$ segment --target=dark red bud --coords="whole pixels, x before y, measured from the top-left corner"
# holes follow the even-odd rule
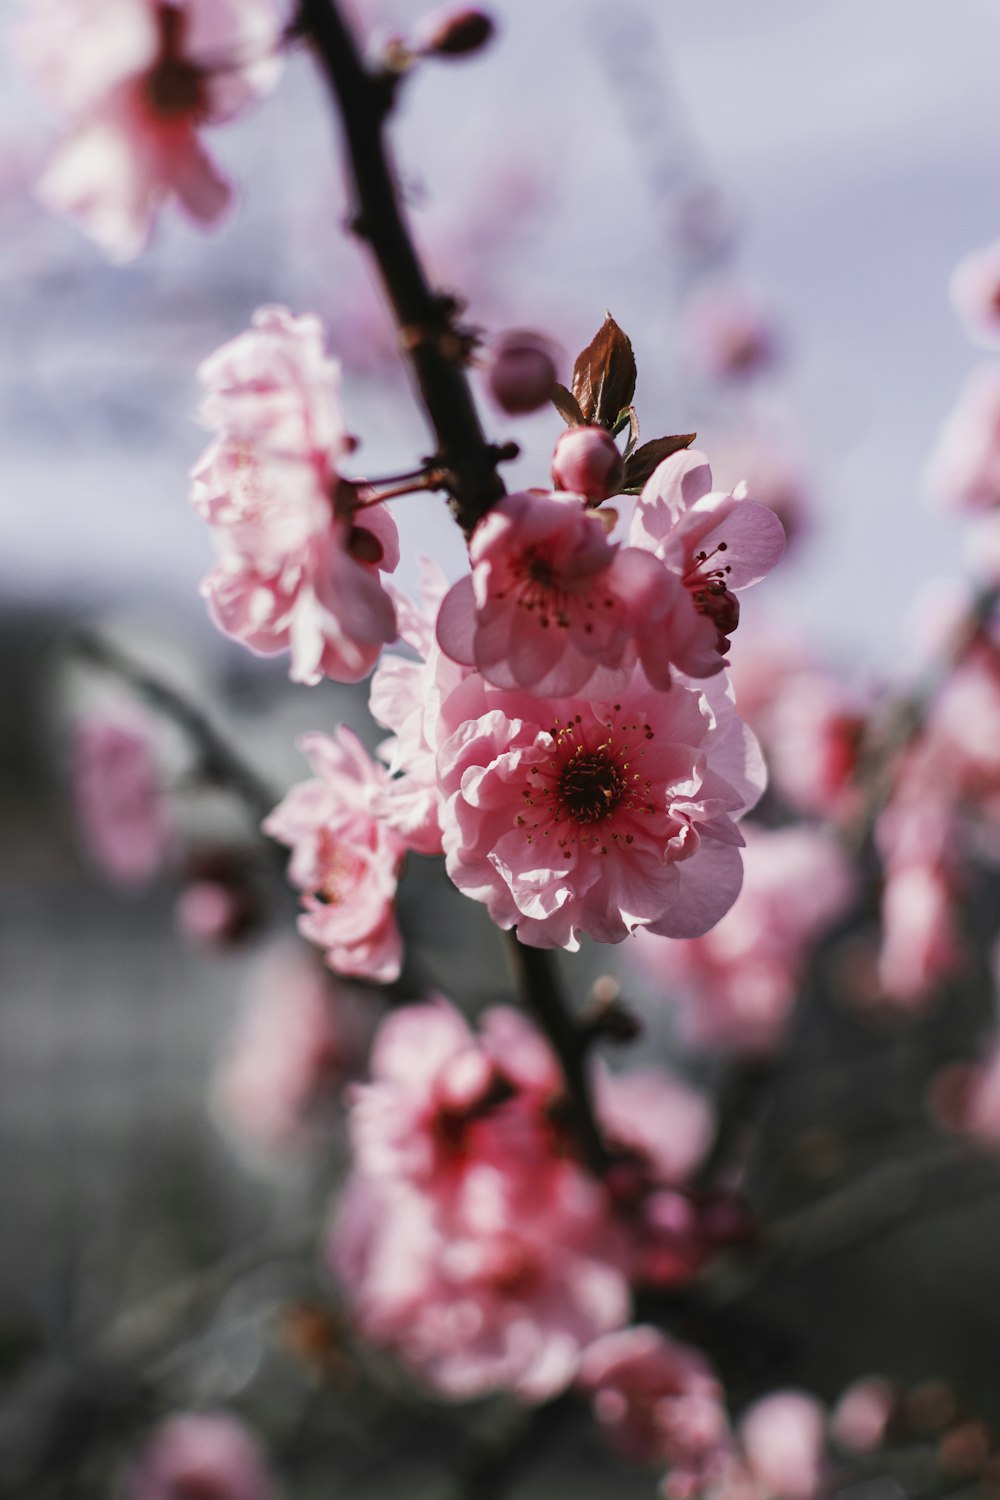
[[[495,24],[489,16],[480,10],[470,8],[440,14],[426,22],[424,30],[428,40],[421,42],[420,50],[422,54],[449,57],[465,56],[477,52],[491,40],[495,30]]]
[[[487,387],[496,404],[508,415],[523,415],[539,409],[547,403],[557,379],[557,370],[553,346],[541,335],[528,331],[514,331],[502,336],[493,350],[486,372]]]

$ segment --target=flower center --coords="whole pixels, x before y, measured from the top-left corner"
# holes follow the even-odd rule
[[[723,637],[731,635],[738,625],[740,608],[738,598],[728,589],[727,582],[732,566],[718,562],[712,567],[713,559],[727,550],[727,545],[723,540],[711,553],[701,550],[695,554],[683,580],[691,595],[696,610],[712,620]],[[724,643],[718,648],[723,651],[728,648],[728,643]]]
[[[182,56],[185,19],[182,11],[173,3],[158,6],[157,19],[160,36],[158,60],[145,79],[146,98],[154,113],[162,119],[175,120],[202,113],[206,104],[205,77],[202,71]]]
[[[589,751],[580,745],[563,767],[558,779],[556,790],[557,801],[573,821],[580,823],[595,823],[610,815],[621,802],[629,789],[625,780],[614,761],[604,749]]]

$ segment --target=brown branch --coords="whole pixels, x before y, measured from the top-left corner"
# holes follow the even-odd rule
[[[421,401],[435,434],[438,450],[433,461],[447,472],[453,514],[467,534],[506,491],[496,469],[504,454],[486,441],[463,367],[469,348],[469,336],[456,324],[457,301],[431,288],[405,221],[384,141],[385,126],[399,80],[391,75],[368,72],[362,61],[354,38],[334,0],[301,0],[298,28],[311,43],[337,103],[343,127],[355,204],[353,229],[367,241],[400,330],[401,346],[411,367]]]
[[[523,1005],[535,1018],[556,1052],[562,1070],[573,1129],[588,1165],[594,1173],[601,1176],[609,1165],[609,1154],[596,1120],[586,1068],[586,1054],[591,1034],[574,1019],[563,995],[551,952],[522,944],[513,930],[504,934],[509,965]]]

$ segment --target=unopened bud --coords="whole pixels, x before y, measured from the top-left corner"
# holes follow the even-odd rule
[[[582,495],[590,504],[598,504],[620,488],[624,475],[624,466],[621,454],[609,433],[599,426],[571,427],[559,437],[553,454],[552,475],[556,488]]]
[[[553,347],[542,335],[528,331],[515,331],[504,335],[496,346],[487,367],[486,378],[489,391],[497,405],[509,415],[523,415],[539,409],[547,403],[557,379],[557,369]]]
[[[470,8],[439,13],[427,20],[421,28],[422,36],[419,46],[420,54],[452,57],[469,55],[481,49],[491,40],[495,29],[494,21],[485,13],[477,9]]]
[[[180,935],[195,947],[224,948],[237,944],[257,928],[260,917],[258,900],[238,861],[226,851],[206,851],[192,861],[175,906],[175,918]]]

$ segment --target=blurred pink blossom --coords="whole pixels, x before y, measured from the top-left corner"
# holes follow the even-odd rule
[[[952,303],[970,335],[976,343],[989,348],[1000,348],[1000,240],[964,256],[956,266],[950,279],[949,292]]]
[[[339,366],[324,354],[321,326],[313,316],[293,317],[281,307],[264,307],[254,315],[253,326],[203,363],[199,374],[208,392],[201,414],[220,433],[193,471],[192,502],[211,528],[221,561],[201,587],[218,628],[260,654],[290,650],[292,680],[315,684],[323,675],[354,682],[370,673],[383,644],[396,636],[395,611],[379,575],[396,567],[399,557],[397,527],[383,505],[358,507],[355,488],[343,482],[338,468],[350,447],[339,409]]]
[[[781,1043],[796,996],[798,983],[811,948],[844,909],[852,894],[853,880],[849,863],[831,836],[807,827],[787,827],[773,831],[745,824],[744,886],[731,911],[705,935],[683,942],[668,942],[643,932],[637,935],[635,954],[650,977],[679,996],[685,1027],[698,1042],[750,1053],[766,1053]]]
[[[825,1414],[818,1402],[803,1392],[788,1390],[776,1392],[755,1402],[740,1421],[739,1433],[744,1453],[752,1474],[776,1500],[809,1500],[819,1489],[824,1476]]]
[[[882,1445],[895,1405],[896,1398],[892,1386],[878,1376],[867,1376],[853,1382],[842,1394],[833,1412],[831,1428],[835,1440],[844,1448],[857,1453],[870,1453]]]
[[[128,1500],[177,1500],[188,1495],[203,1500],[273,1500],[277,1493],[269,1472],[263,1449],[254,1434],[234,1416],[221,1410],[174,1415],[159,1427],[129,1472],[127,1484]]]
[[[761,309],[746,295],[727,288],[715,287],[696,294],[685,311],[683,336],[692,361],[708,376],[717,380],[748,377],[772,366],[777,354],[777,344],[773,327]]]
[[[718,1474],[721,1461],[731,1441],[721,1388],[703,1355],[694,1348],[675,1342],[656,1328],[640,1325],[603,1336],[591,1345],[582,1359],[578,1380],[580,1388],[591,1395],[595,1416],[617,1448],[629,1459],[669,1465],[672,1495],[701,1489]]]
[[[58,147],[40,183],[40,196],[50,208],[80,220],[85,230],[113,259],[130,260],[144,249],[161,205],[174,197],[194,220],[209,226],[219,221],[232,201],[233,189],[204,149],[199,132],[203,126],[220,124],[237,116],[274,84],[279,69],[277,12],[271,0],[37,0],[15,37],[20,58],[55,105],[69,118],[72,132]]]
[[[958,401],[943,424],[925,469],[924,484],[931,498],[942,504],[973,512],[996,509],[1000,504],[1000,364],[983,364],[973,371],[962,388]]]
[[[145,886],[161,871],[170,854],[175,839],[151,738],[138,716],[111,719],[95,715],[81,719],[74,727],[71,748],[71,782],[77,825],[87,853],[100,871],[120,887]]]
[[[307,1142],[338,1099],[341,1086],[362,1065],[371,1031],[370,1007],[361,996],[338,983],[309,951],[292,942],[269,949],[252,969],[244,992],[241,1013],[225,1054],[214,1074],[211,1101],[220,1120],[237,1139],[268,1153],[278,1153]]]
[[[298,923],[302,935],[325,950],[330,967],[341,973],[389,983],[400,975],[402,947],[394,909],[400,865],[406,848],[398,835],[372,814],[372,799],[387,779],[385,769],[370,760],[354,732],[340,725],[334,738],[318,733],[304,736],[298,743],[317,776],[294,787],[263,823],[265,833],[292,848],[288,878],[302,893],[304,912]]]

